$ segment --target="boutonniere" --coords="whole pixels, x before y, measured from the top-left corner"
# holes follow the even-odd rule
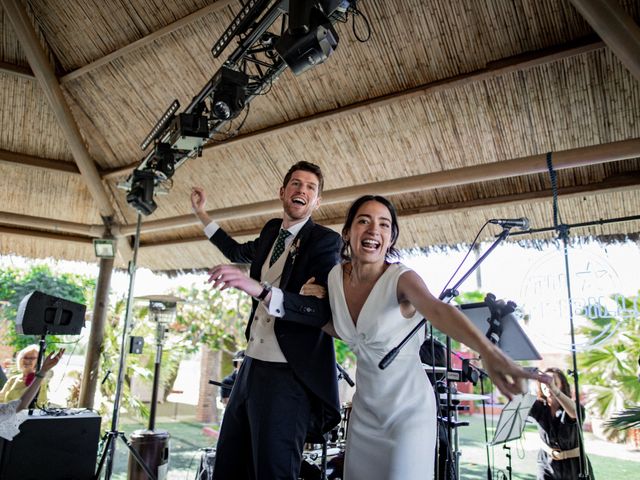
[[[294,240],[294,242],[291,247],[289,255],[292,263],[296,261],[295,260],[299,252],[300,244],[300,239],[298,238]]]

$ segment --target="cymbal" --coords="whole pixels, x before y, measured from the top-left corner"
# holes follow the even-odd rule
[[[475,401],[488,400],[491,398],[487,395],[483,395],[470,393],[456,393],[451,395],[451,399],[461,401]],[[440,394],[440,399],[446,400],[447,396],[446,392]]]
[[[446,372],[446,367],[436,366],[432,366],[422,362],[422,366],[425,371],[430,372],[435,370],[435,372],[443,373]]]

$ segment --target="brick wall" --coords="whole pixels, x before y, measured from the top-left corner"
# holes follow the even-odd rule
[[[211,351],[208,347],[204,346],[202,348],[201,360],[200,383],[198,402],[196,409],[196,420],[205,423],[219,423],[219,413],[217,407],[217,400],[219,388],[208,383],[209,379],[219,381],[221,377],[220,375],[221,355],[221,351]]]

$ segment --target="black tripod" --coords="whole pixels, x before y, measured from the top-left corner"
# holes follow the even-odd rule
[[[111,430],[105,433],[101,441],[102,449],[100,453],[101,457],[93,480],[99,480],[102,470],[106,462],[105,480],[110,480],[113,472],[113,467],[116,445],[116,439],[119,438],[123,441],[137,462],[144,470],[150,480],[157,480],[156,476],[150,469],[139,454],[127,439],[124,433],[117,430],[119,418],[119,411],[125,372],[126,348],[126,344],[128,329],[132,311],[133,301],[133,290],[135,282],[136,264],[140,238],[141,214],[138,212],[135,240],[132,260],[129,264],[129,270],[130,278],[126,310],[123,328],[120,352],[118,377],[116,383],[116,389],[112,417]]]

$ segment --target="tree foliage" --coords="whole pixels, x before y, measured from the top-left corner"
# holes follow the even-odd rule
[[[599,417],[608,419],[614,412],[633,407],[637,407],[640,402],[640,384],[637,361],[640,356],[640,317],[638,313],[639,297],[630,298],[617,295],[619,315],[590,319],[590,324],[580,329],[579,333],[587,338],[598,339],[605,328],[615,328],[614,333],[604,342],[578,355],[581,382],[588,396],[588,408]]]
[[[78,303],[89,305],[93,303],[93,293],[95,289],[95,280],[79,275],[66,273],[54,274],[48,265],[35,265],[25,270],[11,268],[0,270],[0,299],[8,302],[0,312],[0,316],[3,326],[2,331],[4,335],[2,343],[14,346],[17,351],[30,344],[37,343],[38,338],[30,335],[17,335],[15,328],[16,313],[21,300],[28,294],[36,290],[54,296]],[[61,338],[50,335],[47,339],[48,343],[54,343],[63,342]]]
[[[179,310],[174,329],[182,337],[185,347],[191,351],[195,351],[205,344],[212,350],[220,350],[230,355],[246,347],[245,330],[251,309],[251,299],[245,293],[235,290],[221,291],[207,287],[202,288],[194,285],[188,288],[180,287],[177,291],[177,295],[184,300]]]

